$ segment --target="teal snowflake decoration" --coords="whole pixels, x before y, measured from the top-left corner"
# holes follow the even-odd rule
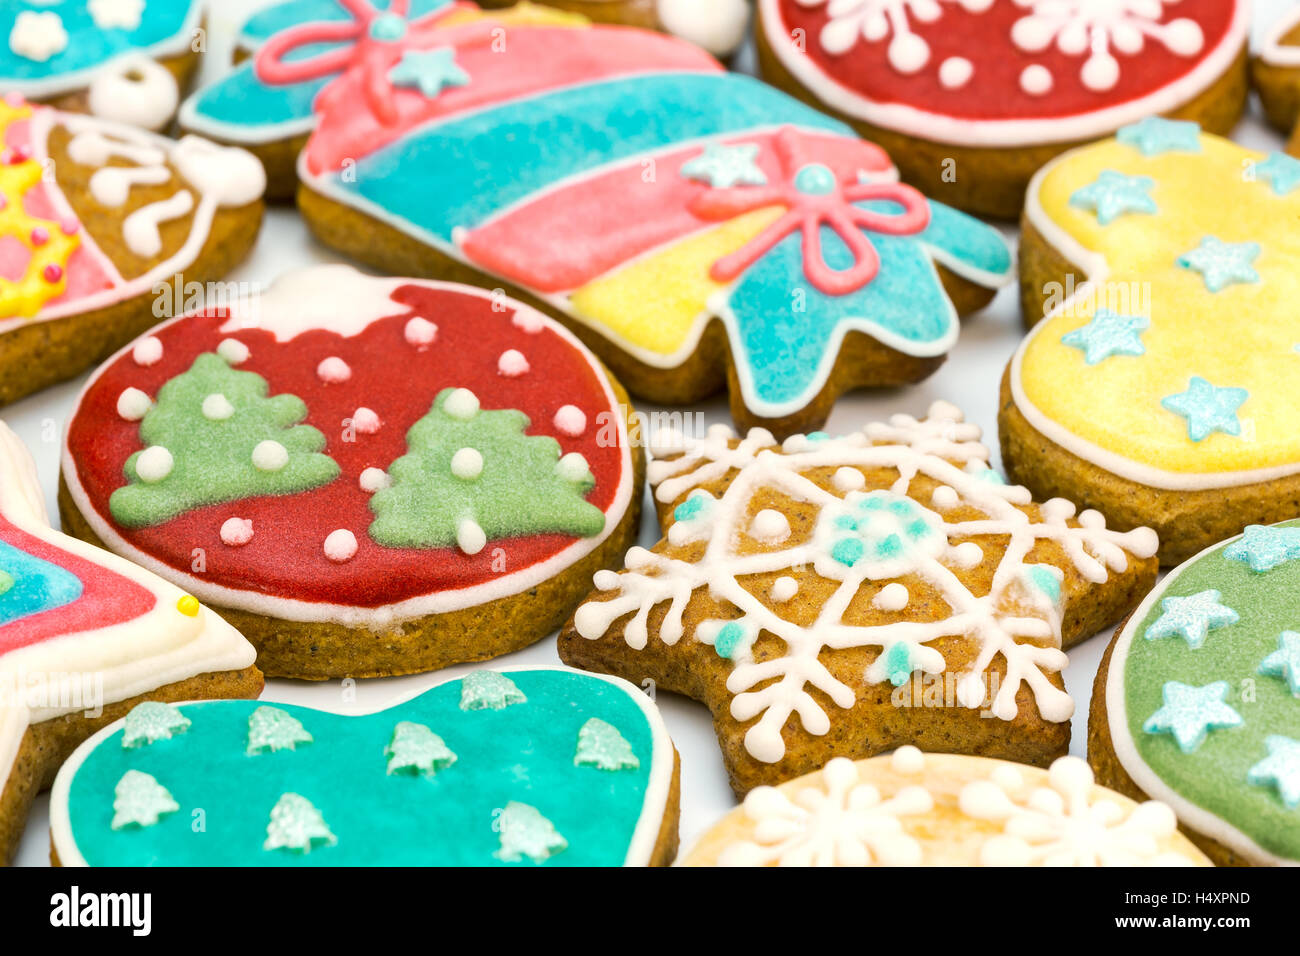
[[[1289,561],[1300,559],[1300,527],[1285,527],[1250,525],[1245,529],[1244,534],[1224,549],[1224,558],[1247,563],[1254,572],[1261,573],[1269,571]]]
[[[576,766],[589,766],[606,771],[614,771],[639,768],[640,764],[630,744],[612,724],[598,718],[591,718],[580,728],[574,762]]]
[[[488,709],[500,710],[512,705],[525,703],[527,698],[509,678],[497,672],[488,670],[479,670],[466,675],[462,682],[462,693],[459,707],[463,711],[468,711]]]
[[[947,539],[939,522],[913,499],[883,491],[855,492],[846,496],[842,507],[824,510],[816,536],[826,544],[830,562],[818,562],[818,573],[843,580],[847,569],[853,569],[861,563],[872,568],[869,576],[876,580],[901,576],[922,560],[936,555],[947,549]]]
[[[260,706],[249,716],[246,754],[254,755],[283,750],[295,750],[298,744],[312,743],[313,738],[298,720],[285,711],[269,706]]]
[[[1200,128],[1195,122],[1170,120],[1159,117],[1149,117],[1139,122],[1122,128],[1116,134],[1117,140],[1122,144],[1134,147],[1147,157],[1169,152],[1201,153]]]
[[[1108,309],[1102,308],[1097,311],[1089,323],[1064,335],[1061,340],[1063,344],[1083,351],[1086,364],[1094,365],[1114,355],[1133,356],[1142,356],[1146,350],[1140,336],[1150,327],[1150,321],[1147,317],[1120,315]]]
[[[1147,641],[1171,637],[1182,637],[1192,650],[1199,649],[1204,643],[1210,631],[1236,623],[1239,619],[1238,612],[1220,603],[1222,595],[1218,590],[1210,589],[1186,596],[1164,598],[1161,603],[1162,613],[1147,629],[1144,636]]]
[[[1300,698],[1300,633],[1285,630],[1278,638],[1278,649],[1266,657],[1261,663],[1258,669],[1259,674],[1266,676],[1277,677],[1285,681],[1294,697]]]
[[[1276,787],[1283,802],[1290,809],[1300,808],[1300,740],[1280,735],[1269,735],[1265,742],[1270,755],[1255,764],[1248,770],[1247,779],[1251,784]]]
[[[124,720],[122,743],[123,749],[132,749],[151,744],[184,733],[191,725],[191,721],[175,707],[167,703],[148,701],[135,706]]]
[[[759,186],[767,184],[768,178],[756,163],[761,150],[757,144],[742,144],[730,145],[709,143],[701,154],[682,165],[680,172],[684,178],[705,183],[713,188],[732,188],[738,186]]]
[[[385,749],[385,755],[389,758],[386,771],[389,775],[402,773],[429,776],[454,764],[458,758],[446,745],[442,738],[425,725],[409,721],[401,721],[396,726],[390,742]]]
[[[1205,286],[1211,293],[1218,293],[1228,286],[1237,283],[1247,284],[1260,282],[1260,276],[1252,265],[1261,253],[1261,246],[1257,242],[1228,243],[1212,236],[1205,236],[1197,248],[1182,255],[1176,260],[1179,266],[1202,274]]]
[[[533,806],[511,800],[494,820],[494,828],[500,835],[500,847],[494,854],[503,862],[519,862],[526,857],[535,863],[540,864],[568,847],[567,840],[559,834],[554,825]]]
[[[1188,436],[1192,442],[1200,442],[1215,432],[1221,432],[1233,436],[1240,436],[1241,425],[1236,412],[1249,396],[1247,390],[1234,387],[1216,387],[1204,378],[1195,375],[1190,381],[1187,391],[1164,398],[1160,404],[1166,409],[1187,419]]]
[[[337,839],[326,823],[320,811],[306,797],[287,791],[279,799],[271,811],[263,848],[269,851],[282,849],[305,854],[319,847],[337,845]]]
[[[1129,213],[1154,214],[1158,211],[1156,203],[1149,193],[1156,183],[1152,178],[1144,176],[1130,176],[1111,170],[1104,170],[1096,181],[1076,191],[1069,199],[1070,206],[1095,212],[1099,225],[1106,226],[1116,219]]]
[[[179,810],[179,805],[168,790],[151,775],[134,769],[126,771],[115,787],[114,814],[111,825],[113,831],[131,827],[145,827],[154,825],[164,816]]]
[[[1149,717],[1142,727],[1147,734],[1170,733],[1183,753],[1191,753],[1199,748],[1211,730],[1236,727],[1245,721],[1231,706],[1223,702],[1230,687],[1226,681],[1217,681],[1199,688],[1174,681],[1167,681],[1163,686],[1162,695],[1165,704]]]

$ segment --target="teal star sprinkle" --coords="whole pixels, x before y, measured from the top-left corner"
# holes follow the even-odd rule
[[[680,171],[685,178],[706,183],[713,188],[732,188],[738,186],[755,186],[767,184],[768,179],[756,163],[761,148],[756,144],[746,144],[728,145],[712,143],[706,146],[703,153],[683,165]]]
[[[1094,211],[1100,224],[1106,226],[1121,216],[1130,213],[1154,214],[1158,211],[1155,201],[1149,194],[1155,184],[1152,178],[1144,176],[1130,176],[1111,170],[1101,171],[1097,180],[1072,194],[1068,203],[1073,207]]]
[[[1204,643],[1210,631],[1236,623],[1239,619],[1238,613],[1221,603],[1221,592],[1213,589],[1182,597],[1167,597],[1161,601],[1162,614],[1147,629],[1144,635],[1146,641],[1172,637],[1182,637],[1192,650],[1199,649]]]
[[[1149,117],[1137,123],[1121,128],[1116,137],[1120,143],[1136,148],[1145,156],[1149,157],[1168,152],[1180,152],[1197,153],[1201,152],[1200,129],[1197,123],[1186,121],[1174,121],[1156,117]]]
[[[1274,152],[1265,160],[1255,165],[1255,174],[1259,180],[1268,181],[1276,195],[1286,196],[1300,187],[1300,160],[1281,152]]]
[[[1164,705],[1149,717],[1142,727],[1147,734],[1170,733],[1183,753],[1195,752],[1204,741],[1210,730],[1240,726],[1245,721],[1235,710],[1223,701],[1230,687],[1226,681],[1217,681],[1199,688],[1174,681],[1168,681],[1163,686],[1162,694]]]
[[[1250,525],[1245,530],[1244,534],[1224,550],[1224,558],[1249,564],[1252,570],[1259,573],[1266,572],[1288,561],[1300,559],[1300,527],[1277,527]]]
[[[1147,351],[1141,340],[1141,334],[1149,328],[1150,322],[1146,317],[1120,315],[1107,309],[1098,309],[1093,318],[1088,324],[1066,334],[1061,340],[1063,344],[1083,350],[1086,364],[1094,365],[1114,355],[1141,356]]]
[[[1205,236],[1198,247],[1179,257],[1176,263],[1181,267],[1201,273],[1206,288],[1214,294],[1233,284],[1247,284],[1260,282],[1260,277],[1252,264],[1262,251],[1260,245],[1254,242],[1236,243],[1226,243],[1212,236]]]
[[[401,60],[388,73],[389,81],[396,87],[414,88],[430,99],[437,98],[446,87],[466,87],[470,82],[470,76],[455,62],[455,52],[453,48],[444,46],[425,51],[410,50],[403,53]]]
[[[1279,649],[1267,656],[1259,666],[1258,673],[1262,675],[1281,678],[1287,683],[1291,693],[1295,697],[1300,698],[1300,633],[1285,631],[1278,638]]]
[[[1216,431],[1233,436],[1240,436],[1241,426],[1237,416],[1237,410],[1249,397],[1247,390],[1233,387],[1217,387],[1199,376],[1195,376],[1190,380],[1188,391],[1164,398],[1161,403],[1162,407],[1186,419],[1189,438],[1194,442],[1200,442]]]
[[[1269,735],[1265,742],[1270,755],[1253,765],[1248,772],[1247,779],[1251,784],[1276,787],[1285,805],[1292,810],[1300,806],[1300,741],[1280,735]]]

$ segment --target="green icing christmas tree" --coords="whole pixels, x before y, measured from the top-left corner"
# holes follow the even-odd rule
[[[135,770],[128,770],[115,787],[113,808],[115,812],[111,825],[112,829],[117,830],[132,826],[145,827],[155,825],[162,816],[176,811],[180,808],[169,791],[150,774]]]
[[[295,793],[289,792],[281,796],[271,811],[267,831],[267,837],[263,845],[265,850],[285,849],[297,852],[308,853],[319,846],[333,846],[338,842],[320,812],[309,800]]]
[[[184,733],[191,725],[191,721],[175,707],[169,704],[153,701],[140,703],[128,714],[124,721],[122,745],[124,749],[132,749],[170,738],[177,734]]]
[[[269,706],[260,706],[249,716],[246,754],[252,755],[283,750],[295,750],[298,744],[311,743],[313,739],[303,726],[301,722],[285,711]]]
[[[264,495],[282,495],[308,490],[331,482],[341,473],[338,464],[322,453],[326,438],[315,428],[299,424],[308,412],[304,401],[289,393],[268,397],[268,383],[258,374],[233,369],[222,357],[212,353],[200,353],[189,370],[167,381],[158,392],[156,404],[146,413],[140,424],[140,439],[145,449],[130,456],[124,470],[130,483],[111,494],[110,509],[114,518],[125,527],[143,527],[162,523],[200,506]]]
[[[504,862],[518,862],[526,857],[539,864],[567,848],[568,843],[551,822],[532,806],[511,800],[497,817],[494,825],[500,836],[500,846],[495,855]]]
[[[628,742],[614,726],[598,718],[591,718],[580,728],[574,762],[578,766],[592,766],[602,770],[613,771],[639,768],[639,761]]]
[[[559,443],[549,436],[525,436],[530,419],[517,409],[480,411],[476,397],[465,389],[446,389],[437,396],[430,412],[414,424],[407,434],[408,452],[389,467],[391,486],[374,493],[370,507],[377,517],[370,527],[370,536],[383,546],[398,548],[428,548],[458,545],[468,553],[477,553],[487,540],[549,532],[589,537],[604,530],[604,514],[584,499],[596,482],[585,461],[577,453],[561,457]]]
[[[431,776],[439,770],[445,769],[456,762],[457,756],[446,746],[445,742],[426,725],[403,720],[396,725],[393,736],[384,753],[388,757],[387,774],[404,773]]]

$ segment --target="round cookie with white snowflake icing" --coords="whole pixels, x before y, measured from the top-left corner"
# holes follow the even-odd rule
[[[1281,17],[1268,31],[1260,48],[1251,63],[1252,79],[1269,121],[1291,137],[1286,151],[1294,156],[1300,156],[1300,75],[1300,7],[1296,7]]]
[[[66,431],[61,502],[65,526],[176,581],[222,610],[259,648],[259,664],[271,675],[316,678],[406,673],[495,656],[531,643],[558,626],[585,590],[593,572],[617,562],[635,535],[642,469],[628,433],[622,391],[572,335],[521,303],[464,286],[363,276],[346,266],[324,266],[287,274],[259,296],[163,324],[104,364],[85,387]]]
[[[1194,121],[1226,136],[1242,113],[1248,90],[1246,63],[1250,13],[1249,0],[759,0],[758,48],[763,75],[772,82],[826,108],[893,153],[906,180],[947,203],[983,215],[1012,219],[1021,211],[1026,183],[1040,166],[1071,146],[1090,141],[1150,115],[1166,115]]]
[[[1169,574],[1116,634],[1096,679],[1089,723],[1089,758],[1103,783],[1136,797],[1145,795],[1170,803],[1188,835],[1219,865],[1296,865],[1300,854],[1300,519],[1271,526],[1249,526],[1242,536],[1207,549]]]
[[[156,130],[165,126],[173,118],[181,96],[196,71],[204,45],[202,28],[203,4],[198,0],[12,0],[0,7],[0,88],[71,111],[87,112],[107,119]]]
[[[751,790],[742,805],[718,822],[680,862],[687,866],[1124,866],[1209,866],[1209,861],[1179,830],[1170,807],[1154,801],[1138,804],[1097,784],[1086,762],[1076,757],[1060,757],[1047,770],[989,758],[943,754],[925,754],[910,745],[889,755],[855,762],[837,757],[821,770],[777,786]]]
[[[1254,523],[1267,524],[1296,516],[1300,485],[1300,439],[1293,422],[1300,401],[1300,334],[1293,305],[1300,295],[1300,252],[1295,225],[1300,213],[1300,161],[1281,152],[1262,153],[1202,132],[1194,124],[1152,118],[1120,130],[1116,137],[1067,153],[1038,172],[1030,189],[1020,251],[1022,308],[1033,328],[1011,361],[1002,385],[1000,424],[1003,459],[1009,475],[1041,495],[1059,495],[1104,512],[1118,527],[1150,526],[1160,534],[1162,564],[1173,565]]]

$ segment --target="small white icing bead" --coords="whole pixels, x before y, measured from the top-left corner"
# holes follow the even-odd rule
[[[133,360],[140,366],[151,366],[157,363],[162,359],[164,352],[163,346],[160,340],[153,336],[147,336],[136,343],[132,351]]]
[[[932,495],[931,502],[935,508],[941,511],[949,510],[957,506],[960,501],[959,495],[955,489],[949,486],[944,485],[936,488]]]
[[[349,366],[341,357],[331,356],[321,361],[317,368],[317,375],[324,382],[330,384],[338,384],[348,381],[351,377],[352,372]]]
[[[421,317],[414,317],[407,322],[404,329],[404,337],[407,343],[418,348],[426,348],[435,341],[437,333],[437,325]]]
[[[873,606],[881,610],[890,611],[899,611],[906,607],[910,599],[909,592],[905,586],[897,582],[893,582],[884,586],[877,594],[873,600]]]
[[[162,446],[155,445],[144,450],[136,460],[135,467],[136,472],[141,481],[151,484],[161,481],[170,474],[174,466],[174,459],[169,450]]]
[[[969,569],[981,564],[985,555],[979,545],[973,542],[967,541],[956,546],[950,553],[954,564],[960,569]]]
[[[455,452],[451,461],[451,471],[455,477],[467,481],[477,479],[482,472],[484,463],[481,453],[476,449],[469,447],[464,447]]]
[[[793,598],[798,591],[798,583],[795,578],[788,576],[782,576],[773,582],[770,592],[771,599],[778,603],[783,603]]]
[[[362,471],[359,477],[359,483],[361,490],[372,493],[392,485],[392,481],[389,475],[381,469],[376,467],[368,467]]]
[[[571,481],[583,481],[589,473],[589,466],[584,456],[576,452],[564,455],[556,465],[557,472],[564,478]]]
[[[563,434],[570,437],[580,436],[586,430],[587,422],[587,417],[580,409],[572,405],[565,405],[557,410],[553,419],[553,423],[556,429]]]
[[[217,421],[229,419],[235,412],[234,405],[222,394],[216,393],[207,396],[202,403],[202,414],[206,419]]]
[[[359,407],[351,417],[353,428],[358,432],[364,434],[373,434],[379,431],[381,422],[377,413],[366,407]]]
[[[281,444],[273,440],[264,440],[255,447],[252,453],[252,461],[255,467],[263,471],[278,471],[287,465],[289,458],[288,450]]]
[[[906,745],[897,749],[893,754],[891,760],[893,769],[898,773],[912,775],[923,772],[925,765],[925,757],[922,751],[911,745]]]
[[[457,388],[447,396],[442,409],[451,417],[463,420],[472,419],[480,409],[480,402],[476,395],[468,389],[462,388]]]
[[[970,81],[974,71],[973,64],[968,59],[961,57],[949,57],[942,62],[939,69],[939,77],[941,85],[948,89],[955,89],[963,87]]]
[[[242,546],[250,542],[254,536],[253,525],[251,520],[235,517],[231,517],[222,524],[220,531],[220,537],[223,543],[232,547]]]
[[[530,366],[525,356],[519,350],[512,349],[502,352],[498,360],[498,371],[500,375],[512,378],[522,376],[530,370]]]
[[[478,523],[468,517],[460,521],[457,527],[457,543],[461,550],[468,555],[474,555],[482,551],[486,544],[486,537],[485,533]]]
[[[152,402],[148,395],[140,389],[129,387],[123,391],[119,397],[116,408],[119,416],[128,421],[138,421],[146,415],[152,406]]]
[[[832,478],[832,484],[835,489],[843,493],[847,493],[864,489],[866,481],[865,477],[859,469],[848,467],[840,467],[835,472]]]
[[[538,334],[545,326],[545,319],[541,314],[530,308],[520,307],[515,313],[512,319],[512,324],[526,333],[531,334]]]
[[[751,523],[749,533],[754,539],[767,544],[777,544],[789,537],[791,531],[788,519],[784,514],[773,509],[762,509],[754,517]]]
[[[250,357],[250,351],[247,345],[236,339],[224,339],[217,347],[217,354],[232,366],[240,365]]]
[[[357,539],[352,531],[345,529],[339,529],[329,533],[324,542],[324,553],[329,560],[338,563],[342,563],[349,560],[356,554],[358,547]]]
[[[1053,78],[1051,72],[1045,67],[1040,64],[1034,64],[1025,68],[1020,75],[1020,84],[1023,91],[1033,96],[1041,96],[1050,92],[1053,86]]]

